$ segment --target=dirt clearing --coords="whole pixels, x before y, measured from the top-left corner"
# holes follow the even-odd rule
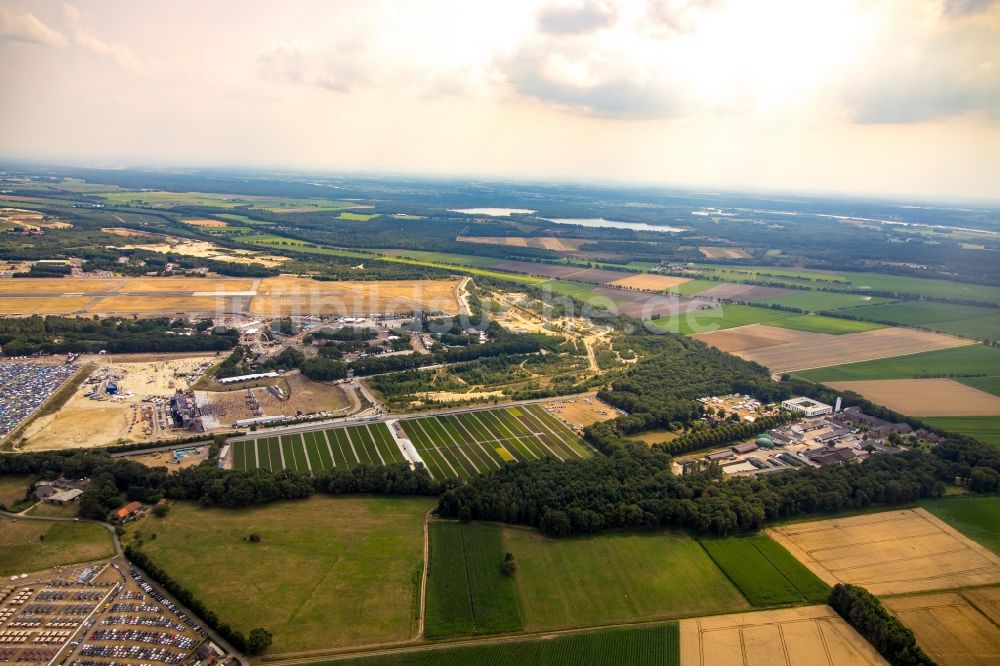
[[[985,603],[989,607],[996,608],[996,601],[1000,599],[1000,587],[972,592],[956,592],[883,599],[884,605],[915,633],[919,645],[939,666],[974,666],[1000,663],[1000,628],[978,609]]]
[[[415,280],[411,281],[331,282],[292,277],[263,279],[250,305],[250,312],[255,315],[276,316],[320,314],[353,315],[375,313],[404,313],[420,310],[428,312],[440,311],[450,315],[459,314],[458,289],[463,280]]]
[[[648,274],[641,274],[622,278],[608,283],[612,286],[629,289],[635,289],[645,291],[664,291],[670,288],[689,281],[687,278]]]
[[[227,222],[215,219],[186,219],[182,221],[186,224],[199,227],[214,228],[221,228],[229,226]]]
[[[728,351],[767,367],[775,374],[918,353],[973,344],[973,341],[948,335],[897,327],[891,327],[857,333],[838,335],[797,331],[762,325],[742,327],[694,335],[699,339],[723,351]]]
[[[599,400],[594,393],[587,393],[545,402],[541,405],[545,410],[568,425],[573,428],[580,429],[597,422],[611,419],[621,414],[616,409]]]
[[[794,666],[801,664],[839,666],[862,666],[888,664],[869,643],[828,606],[819,605],[799,608],[733,614],[684,620],[680,622],[680,666],[754,665],[759,664]]]
[[[1000,397],[975,389],[948,378],[929,378],[925,379],[908,379],[832,382],[827,384],[838,390],[849,390],[862,395],[866,398],[900,413],[915,416],[991,416],[1000,415]]]
[[[117,376],[118,394],[99,400],[89,398],[84,395],[96,388],[94,383],[84,383],[59,411],[54,414],[39,417],[26,430],[18,447],[21,451],[80,448],[108,445],[118,441],[141,442],[153,439],[144,430],[142,411],[160,408],[174,392],[188,388],[187,376],[207,367],[218,359],[213,356],[186,357],[139,363],[122,363],[106,356],[92,357],[99,365],[90,378]],[[163,438],[182,435],[183,431],[172,433],[162,431]],[[154,399],[161,404],[157,407],[147,399]]]
[[[770,529],[766,531],[822,579],[831,585],[839,582],[857,584],[878,595],[898,594],[1000,583],[1000,558],[955,530],[923,509],[912,509],[809,522]]]

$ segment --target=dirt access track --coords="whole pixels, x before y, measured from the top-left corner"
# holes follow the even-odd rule
[[[271,316],[324,314],[343,315],[360,315],[378,313],[403,313],[418,310],[459,314],[459,296],[462,280],[382,281],[350,281],[328,282],[290,276],[260,279],[211,277],[154,277],[95,279],[53,278],[20,278],[0,280],[0,315],[58,315],[221,316],[225,314],[248,314]]]
[[[946,378],[869,380],[859,381],[831,382],[826,384],[839,391],[848,390],[859,394],[872,401],[900,413],[916,416],[991,416],[1000,415],[1000,397],[976,389]]]
[[[828,584],[850,583],[862,586],[877,595],[901,594],[1000,583],[1000,558],[923,509],[909,509],[809,522],[768,529],[767,533]]]
[[[760,664],[797,666],[802,665],[851,666],[883,665],[888,664],[869,643],[828,606],[819,605],[797,608],[732,614],[684,620],[680,622],[680,666],[739,666]]]
[[[882,599],[883,604],[909,628],[913,631],[920,646],[939,666],[984,666],[1000,663],[1000,592],[1000,588],[983,589]]]
[[[952,336],[906,328],[894,327],[841,335],[804,332],[757,324],[697,334],[692,336],[714,347],[768,367],[772,373],[783,373],[912,354],[974,344],[973,341]]]

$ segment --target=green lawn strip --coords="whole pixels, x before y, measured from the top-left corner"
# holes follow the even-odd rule
[[[438,479],[461,477],[462,467],[457,462],[453,463],[443,450],[439,448],[421,425],[419,419],[403,420],[404,428],[416,446],[422,457],[429,456],[438,467],[437,472],[432,471]]]
[[[458,421],[475,440],[481,442],[485,442],[494,438],[489,435],[490,434],[483,429],[482,424],[475,419],[471,418],[471,413],[463,413],[455,415]]]
[[[571,459],[580,457],[562,438],[558,432],[553,430],[550,425],[545,423],[530,410],[524,407],[520,420],[529,425],[533,436],[540,439],[540,443],[550,451],[549,455],[563,459]],[[534,435],[536,431],[540,435]]]
[[[699,280],[696,279],[675,285],[666,291],[682,296],[689,297],[707,290],[720,284],[721,283],[709,280]]]
[[[730,328],[757,323],[766,323],[793,316],[793,313],[767,308],[736,304],[727,304],[686,313],[682,316],[674,317],[663,317],[645,322],[647,326],[651,326],[662,330],[686,335]]]
[[[533,666],[609,666],[613,665],[646,666],[680,666],[680,642],[678,624],[672,623],[664,625],[599,630],[490,644],[453,647],[405,652],[374,657],[360,658],[344,662],[328,662],[320,666],[332,666],[343,663],[352,666],[503,666],[514,664],[529,664]]]
[[[885,328],[885,325],[826,316],[820,315],[803,315],[778,319],[773,321],[770,325],[778,327],[791,329],[805,332],[824,333],[837,335],[863,332]]]
[[[494,410],[492,414],[498,419],[523,443],[530,446],[535,452],[544,457],[552,457],[563,460],[575,457],[573,453],[565,448],[562,444],[543,434],[541,436],[537,435],[520,419],[514,416],[508,408]]]
[[[478,438],[473,435],[471,430],[455,415],[448,415],[443,418],[454,430],[460,434],[462,440],[479,449],[484,457],[488,458],[493,463],[493,467],[499,468],[505,462],[499,454],[494,446],[481,442]]]
[[[575,453],[577,457],[586,458],[592,456],[592,451],[583,443],[581,439],[564,424],[555,417],[547,412],[539,405],[529,405],[526,413],[535,416],[543,422],[548,424],[551,431],[559,437],[563,443]]]
[[[502,446],[519,461],[531,460],[537,457],[530,452],[519,445],[515,440],[501,441],[498,433],[493,432],[489,426],[481,419],[482,412],[477,411],[463,414],[468,423],[472,424],[480,435],[480,441],[484,446],[496,448]]]
[[[235,442],[233,445],[232,459],[233,457],[233,468],[237,470],[246,470],[245,455],[245,451],[246,443],[242,442]]]
[[[448,435],[437,423],[434,417],[419,418],[419,424],[427,434],[429,439],[433,442],[461,476],[469,476],[479,473],[475,465],[460,451],[455,447],[454,443]]]
[[[967,435],[1000,450],[1000,416],[965,416],[963,417],[921,417],[921,420],[937,428]]]
[[[477,633],[483,634],[518,631],[523,630],[523,623],[516,589],[513,578],[502,571],[504,552],[500,528],[494,525],[476,524],[456,524],[462,535],[466,565],[469,572],[470,590]]]
[[[352,445],[348,438],[344,428],[338,428],[328,432],[337,440],[337,442],[346,461],[346,465],[349,469],[358,465],[363,461],[359,457],[360,455]]]
[[[907,355],[798,372],[796,376],[815,381],[844,381],[878,379],[895,379],[970,375],[998,375],[1000,366],[1000,349],[978,344],[971,344],[966,346]]]
[[[797,293],[759,299],[758,303],[769,305],[773,304],[801,309],[808,312],[818,312],[826,310],[836,310],[889,302],[889,299],[851,294],[809,290],[811,291],[797,291]]]
[[[377,446],[383,457],[387,463],[391,464],[404,462],[401,452],[395,442],[392,438],[387,426],[381,422],[376,424],[369,424],[367,427]]]
[[[477,413],[479,417],[491,428],[502,435],[504,442],[515,442],[528,451],[536,458],[552,457],[550,452],[537,439],[533,434],[513,427],[503,419],[503,409],[496,409]]]
[[[976,340],[1000,340],[1000,314],[975,318],[944,321],[926,325],[936,331],[957,335]]]
[[[334,467],[340,469],[345,469],[349,468],[346,457],[340,446],[339,442],[334,434],[333,430],[325,430],[321,434],[329,446],[333,461]]]
[[[846,314],[872,320],[892,321],[904,325],[928,324],[932,323],[993,316],[997,316],[997,310],[993,308],[927,301],[902,301],[886,304],[863,306],[852,309]]]
[[[475,630],[475,620],[468,569],[466,565],[462,533],[454,524],[433,522],[428,526],[430,539],[425,618],[425,637],[436,638],[473,634]]]
[[[715,563],[740,590],[753,606],[764,606],[799,603],[805,600],[799,591],[754,545],[750,538],[729,538],[727,539],[701,539],[700,543]]]
[[[291,436],[292,442],[292,447],[295,458],[295,467],[299,472],[309,473],[310,470],[303,441],[301,434],[295,434]]]
[[[383,461],[379,455],[375,443],[367,429],[362,426],[350,426],[346,429],[356,448],[361,447],[364,451],[369,461],[374,464],[381,465]]]
[[[465,454],[472,462],[475,466],[478,472],[483,472],[494,467],[489,457],[484,454],[480,446],[474,442],[469,442],[456,430],[452,424],[448,422],[442,417],[436,415],[433,419],[437,427],[445,433],[453,443],[454,448]]]
[[[268,449],[269,459],[272,471],[277,472],[284,468],[282,464],[281,449],[278,438],[271,437],[266,439]]]
[[[369,463],[380,464],[380,460],[377,455],[372,456],[374,452],[368,449],[366,438],[361,435],[357,426],[349,426],[343,429],[345,435],[353,445],[354,450],[362,463]]]
[[[748,538],[754,546],[798,591],[807,603],[826,603],[831,591],[830,586],[813,573],[778,543],[765,535],[761,535]]]
[[[18,574],[46,569],[51,567],[112,557],[115,553],[111,535],[103,526],[85,522],[27,520],[0,517],[0,575]]]
[[[421,420],[421,424],[439,446],[448,450],[470,476],[480,471],[477,461],[466,451],[459,444],[443,426],[436,417],[430,416]]]
[[[933,500],[924,500],[919,503],[921,507],[927,510],[971,539],[1000,555],[1000,531],[997,527],[1000,510],[1000,496],[963,496]]]
[[[534,459],[542,457],[541,453],[527,446],[500,424],[494,415],[489,411],[478,411],[472,414],[483,426],[484,429],[491,434],[492,438],[502,440],[493,444],[496,446],[503,444],[509,451],[515,455],[519,454],[526,460]]]
[[[268,449],[265,442],[262,440],[254,440],[249,444],[255,449],[259,468],[270,469],[270,462],[268,453]]]
[[[327,445],[327,442],[322,431],[315,431],[313,434],[317,453],[321,462],[323,469],[328,470],[332,469],[334,465],[330,449]]]
[[[304,435],[306,442],[306,452],[309,458],[312,470],[314,474],[322,470],[329,469],[329,464],[325,462],[320,454],[320,450],[317,444],[315,432],[309,432]]]
[[[296,469],[294,454],[292,448],[290,438],[286,436],[281,436],[279,440],[281,448],[282,457],[285,469]]]

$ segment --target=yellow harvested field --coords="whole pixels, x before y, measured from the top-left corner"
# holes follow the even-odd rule
[[[126,293],[166,292],[214,293],[228,292],[253,292],[256,280],[252,278],[226,278],[168,277],[131,278],[119,291]]]
[[[793,331],[759,324],[699,334],[693,336],[723,351],[727,351],[767,367],[775,374],[919,353],[974,344],[973,341],[948,335],[898,327],[890,327],[857,333],[839,335]]]
[[[57,296],[45,297],[6,297],[0,296],[0,315],[24,315],[69,314],[83,311],[92,300],[92,297],[61,297]]]
[[[78,278],[13,278],[11,279],[0,279],[0,294],[23,294],[33,296],[37,294],[55,295],[68,294],[87,294],[113,292],[117,291],[127,281],[123,278],[117,279]]]
[[[450,315],[459,314],[458,289],[463,280],[420,280],[408,281],[336,282],[284,276],[262,280],[257,292],[250,305],[250,314],[272,316],[327,314],[339,315],[395,312],[402,313],[418,310],[443,312]]]
[[[691,336],[723,351],[731,353],[751,349],[794,342],[811,340],[817,334],[759,324],[748,325],[703,333],[696,333]]]
[[[591,242],[586,239],[547,237],[470,237],[460,236],[455,240],[463,242],[498,245],[510,247],[517,247],[543,249],[559,252],[577,251],[584,243]]]
[[[212,219],[186,219],[182,222],[194,226],[212,228],[228,227],[228,223],[222,220]]]
[[[849,390],[857,393],[872,401],[903,414],[918,416],[991,416],[1000,415],[1000,397],[975,389],[948,378],[930,378],[924,379],[870,380],[859,381],[829,382],[828,385],[838,390]]]
[[[205,296],[169,296],[163,295],[149,296],[129,295],[127,296],[110,296],[98,299],[87,307],[88,313],[111,315],[134,314],[158,314],[173,315],[201,313],[222,315],[226,313],[242,312],[247,299]]]
[[[663,291],[678,285],[689,281],[688,278],[648,274],[641,274],[624,278],[610,282],[609,284],[617,287],[647,291]]]
[[[738,248],[707,246],[703,246],[698,249],[706,258],[744,259],[752,257],[748,252],[742,249]]]
[[[136,237],[145,238],[158,237],[158,234],[121,227],[106,227],[101,229],[102,232],[123,237]]]
[[[680,621],[680,666],[810,665],[841,666],[866,666],[888,664],[867,641],[829,606],[818,605],[805,607],[713,616]]]
[[[1000,558],[923,509],[911,509],[802,523],[768,529],[767,533],[828,584],[850,583],[862,586],[879,596],[1000,583]]]
[[[1000,597],[1000,588],[990,588],[986,590],[942,593],[883,599],[884,605],[914,632],[919,645],[939,666],[984,666],[1000,663],[1000,628],[980,610],[982,602],[995,610],[997,601]]]
[[[247,264],[258,263],[267,267],[274,267],[290,259],[288,257],[260,254],[255,251],[236,249],[222,248],[213,243],[205,241],[195,241],[170,237],[166,237],[166,242],[122,247],[130,249],[139,249],[166,254],[178,254],[231,263]]]

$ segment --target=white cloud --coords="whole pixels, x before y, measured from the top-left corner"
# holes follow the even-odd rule
[[[97,56],[111,60],[127,71],[138,74],[148,74],[146,68],[128,47],[119,42],[107,41],[99,37],[87,28],[85,19],[77,7],[66,2],[63,6],[64,13],[71,26],[71,31],[73,44],[82,50]]]
[[[570,5],[557,4],[544,7],[539,11],[537,19],[538,27],[541,32],[552,34],[584,34],[613,25],[616,19],[615,9],[611,5],[593,0],[587,0]]]
[[[54,46],[65,46],[67,42],[66,38],[59,32],[48,26],[33,14],[28,12],[17,13],[0,5],[0,42],[7,41],[30,43]]]

